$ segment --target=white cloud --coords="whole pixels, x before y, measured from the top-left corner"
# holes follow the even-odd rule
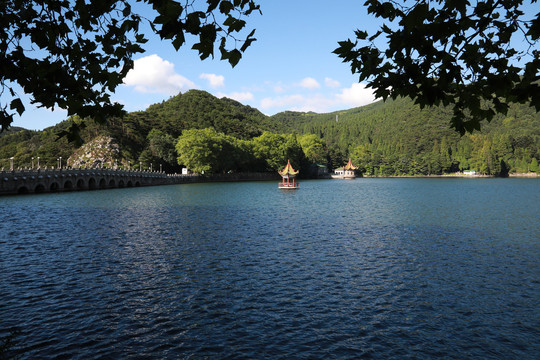
[[[371,89],[366,89],[365,85],[357,83],[353,83],[350,88],[343,88],[337,92],[322,94],[323,93],[309,94],[293,94],[274,97],[266,97],[260,101],[260,108],[265,111],[270,113],[288,110],[306,112],[312,111],[319,113],[324,113],[344,109],[366,105],[376,100]]]
[[[261,100],[260,107],[265,110],[273,109],[279,111],[292,110],[290,111],[309,112],[311,111],[320,113],[327,112],[335,102],[335,101],[326,97],[321,94],[317,94],[312,96],[306,96],[297,94],[290,95],[272,98],[268,97]]]
[[[325,84],[327,87],[336,88],[340,86],[341,85],[339,81],[332,79],[333,78],[326,77],[325,80]]]
[[[225,79],[224,76],[220,75],[203,73],[200,76],[201,79],[206,79],[211,87],[214,88],[224,87],[224,83]]]
[[[285,88],[281,85],[276,85],[273,87],[273,91],[277,93],[282,93],[286,91]]]
[[[274,92],[277,93],[283,93],[287,91],[288,87],[289,86],[285,85],[280,81],[276,82],[272,81],[264,81],[262,86],[261,86],[254,90],[257,92],[262,92],[266,91],[270,89]]]
[[[305,98],[301,95],[287,95],[289,96],[284,96],[273,98],[269,97],[261,99],[260,105],[262,109],[281,108],[288,109],[292,109],[296,105],[305,101]]]
[[[219,93],[218,92],[217,97],[221,98],[225,97],[236,100],[236,101],[241,102],[250,101],[254,99],[254,97],[253,93],[249,92],[234,92],[229,94]]]
[[[308,77],[302,80],[299,85],[302,87],[313,90],[313,89],[317,89],[320,88],[320,85],[314,78]]]
[[[184,91],[196,87],[193,82],[181,75],[175,72],[174,66],[171,62],[164,60],[156,54],[153,54],[134,61],[134,68],[130,70],[124,80],[124,84],[130,86],[134,86],[136,91],[143,93],[160,93],[170,95],[174,95],[181,91]]]
[[[353,83],[350,88],[342,89],[341,93],[337,94],[336,97],[339,102],[345,105],[354,107],[366,105],[375,101],[375,97],[372,89],[367,89],[365,85],[361,83]]]

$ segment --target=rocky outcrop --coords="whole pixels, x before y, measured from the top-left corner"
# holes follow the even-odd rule
[[[73,168],[90,168],[101,167],[114,168],[127,165],[127,161],[122,159],[120,147],[112,137],[100,136],[85,144],[74,152],[67,161],[67,165]]]

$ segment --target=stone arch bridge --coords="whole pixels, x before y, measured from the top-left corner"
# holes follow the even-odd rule
[[[162,172],[137,171],[106,169],[39,169],[35,170],[24,170],[0,171],[0,195],[35,193],[58,192],[133,187],[158,185],[177,184],[187,182],[197,182],[199,175],[173,175]]]

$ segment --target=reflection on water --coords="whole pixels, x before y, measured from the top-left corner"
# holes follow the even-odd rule
[[[79,357],[84,358],[379,358],[536,358],[540,350],[540,320],[536,315],[540,298],[540,230],[537,225],[540,204],[539,180],[462,179],[359,179],[352,181],[303,181],[300,191],[280,192],[274,182],[201,184],[0,198],[0,294],[0,338],[14,325],[21,330],[19,347],[23,358]]]

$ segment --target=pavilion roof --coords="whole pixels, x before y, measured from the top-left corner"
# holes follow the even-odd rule
[[[283,176],[284,175],[295,175],[299,173],[299,171],[295,171],[291,165],[289,160],[288,162],[284,169],[280,171],[278,171],[279,174]]]
[[[344,170],[355,170],[359,168],[355,166],[352,163],[351,159],[349,157],[349,160],[347,164],[344,168]]]

